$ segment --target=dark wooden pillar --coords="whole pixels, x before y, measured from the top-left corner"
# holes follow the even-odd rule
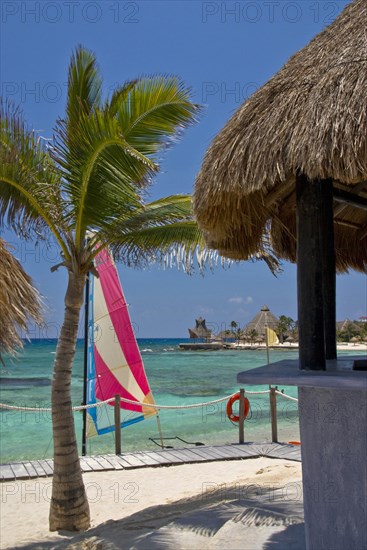
[[[321,189],[323,206],[321,220],[322,261],[323,263],[323,301],[324,323],[325,351],[325,356],[327,360],[337,358],[336,337],[336,266],[335,253],[333,207],[333,185],[332,180],[323,180],[321,183]]]
[[[300,369],[325,370],[324,323],[323,298],[323,272],[321,226],[321,220],[323,211],[321,181],[310,181],[303,175],[298,175],[296,183],[297,207],[297,277],[298,299],[299,347]]]

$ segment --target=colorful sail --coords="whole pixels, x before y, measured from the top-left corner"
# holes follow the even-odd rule
[[[143,403],[143,405],[138,405],[121,402],[121,408],[127,412],[120,426],[124,427],[142,420],[148,416],[155,415],[155,408],[143,406],[154,403],[153,397],[148,382],[140,353],[132,327],[127,306],[113,259],[108,250],[104,249],[95,257],[95,264],[99,277],[90,276],[89,309],[88,374],[87,385],[87,404],[92,404],[112,398],[117,394],[124,398]],[[87,418],[87,437],[103,434],[114,430],[114,401],[110,405],[88,409]]]
[[[266,339],[267,345],[272,345],[280,343],[277,335],[275,331],[267,327],[265,327]]]

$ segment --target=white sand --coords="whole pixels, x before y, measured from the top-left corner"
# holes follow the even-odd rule
[[[273,544],[280,549],[304,549],[304,538],[302,522],[302,498],[301,463],[267,458],[260,458],[235,461],[83,474],[90,502],[92,526],[88,532],[82,534],[68,533],[57,534],[48,532],[48,513],[52,479],[48,478],[4,483],[0,484],[1,496],[1,549],[20,547],[31,549],[41,548],[98,549],[173,549],[236,548],[256,550]]]

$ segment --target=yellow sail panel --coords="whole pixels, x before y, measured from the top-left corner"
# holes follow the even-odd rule
[[[279,340],[275,331],[267,327],[265,329],[266,333],[267,343],[269,345],[279,344]]]

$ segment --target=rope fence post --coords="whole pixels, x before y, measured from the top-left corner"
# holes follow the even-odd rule
[[[120,410],[121,400],[120,395],[115,395],[114,408],[115,433],[115,454],[120,456],[121,452],[121,408]]]
[[[245,391],[242,387],[240,390],[239,411],[239,444],[245,443],[244,442],[244,432],[245,410]]]
[[[277,419],[277,400],[276,393],[278,389],[278,385],[274,387],[270,387],[270,404],[271,422],[272,438],[272,442],[276,443],[278,442]]]

